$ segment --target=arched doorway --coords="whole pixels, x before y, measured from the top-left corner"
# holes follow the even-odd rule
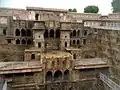
[[[16,36],[20,36],[20,30],[18,29],[16,29],[15,34]]]
[[[48,30],[46,29],[44,33],[44,37],[47,38],[48,38]]]
[[[27,30],[27,36],[31,36],[32,35],[31,30]]]
[[[16,41],[16,44],[20,44],[20,40],[18,38]]]
[[[53,38],[54,38],[54,30],[52,30],[54,29],[50,30],[50,37]]]
[[[46,81],[52,81],[52,72],[50,71],[49,70],[46,74]]]
[[[23,28],[21,31],[21,36],[25,36],[26,34],[25,30]]]
[[[80,34],[80,30],[78,30],[77,35],[79,38]]]
[[[73,31],[73,36],[76,37],[76,30]]]
[[[77,42],[78,46],[80,42],[78,39]]]
[[[28,39],[27,42],[27,44],[31,44],[32,43],[31,39]]]
[[[71,38],[73,33],[71,31],[70,36]]]
[[[65,42],[65,47],[67,47],[67,42]]]
[[[60,38],[60,30],[56,30],[56,38]]]
[[[26,42],[23,38],[22,43],[24,46],[26,43]]]
[[[64,80],[69,80],[70,75],[69,74],[69,70],[65,70],[67,71],[64,71]]]
[[[59,69],[58,71],[56,71],[54,75],[54,79],[55,81],[59,81],[62,80],[62,73]]]

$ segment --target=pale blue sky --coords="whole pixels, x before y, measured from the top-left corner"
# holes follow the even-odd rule
[[[112,11],[112,9],[111,4],[112,0],[0,0],[1,1],[0,4],[1,2],[0,6],[5,7],[20,8],[25,8],[27,6],[41,7],[52,8],[61,8],[66,9],[71,8],[75,8],[79,11],[77,12],[82,12],[84,11],[84,7],[88,6],[89,5],[96,5],[98,6],[100,10],[99,13],[106,14],[111,13]]]

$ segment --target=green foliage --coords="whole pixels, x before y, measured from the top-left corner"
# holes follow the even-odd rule
[[[84,13],[98,13],[99,11],[99,10],[98,6],[88,6],[84,8]]]
[[[72,12],[72,9],[68,9],[69,12]]]
[[[75,8],[73,9],[68,9],[69,12],[77,12],[77,9]]]
[[[112,4],[113,9],[113,13],[117,13],[120,12],[120,0],[113,0],[111,4]]]
[[[77,10],[75,8],[71,11],[76,12],[77,12]]]

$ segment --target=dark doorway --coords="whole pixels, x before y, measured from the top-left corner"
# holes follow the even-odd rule
[[[56,38],[60,38],[60,30],[56,30]]]
[[[26,34],[25,30],[23,28],[21,31],[21,36],[25,36]]]
[[[55,81],[59,81],[62,80],[62,73],[59,69],[58,71],[56,71],[54,75],[54,79]]]
[[[35,54],[32,54],[31,57],[31,59],[35,59]]]
[[[78,39],[77,42],[78,46],[80,42]]]
[[[18,38],[16,41],[16,44],[20,44],[20,40]]]
[[[38,20],[39,16],[39,14],[35,14],[35,20]]]
[[[54,30],[50,30],[50,37],[54,38]]]
[[[67,42],[65,42],[65,47],[67,47]]]
[[[27,36],[31,36],[32,35],[31,30],[27,30]]]
[[[76,30],[73,31],[73,36],[76,37]]]
[[[71,31],[70,36],[71,38],[73,33]]]
[[[42,43],[38,42],[38,48],[41,48],[41,44]]]
[[[64,80],[69,80],[69,75],[70,77],[69,73],[69,70],[66,70],[64,73]]]
[[[44,33],[44,37],[47,38],[48,38],[48,30],[46,29]]]
[[[20,36],[20,30],[18,29],[16,29],[15,34],[16,36]]]
[[[26,40],[23,39],[22,42],[23,46],[24,45],[26,44]]]
[[[52,81],[52,72],[48,71],[46,74],[46,81]]]
[[[28,39],[27,42],[27,44],[31,44],[32,43],[31,39]]]

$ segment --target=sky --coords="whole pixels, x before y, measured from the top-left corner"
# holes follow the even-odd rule
[[[25,8],[27,6],[37,7],[52,8],[59,8],[63,9],[76,8],[78,12],[82,13],[83,12],[85,7],[89,5],[94,5],[98,6],[100,10],[99,9],[99,13],[104,14],[102,15],[107,15],[108,13],[112,13],[112,9],[111,4],[112,0],[0,0],[0,6],[3,7],[19,8]]]

